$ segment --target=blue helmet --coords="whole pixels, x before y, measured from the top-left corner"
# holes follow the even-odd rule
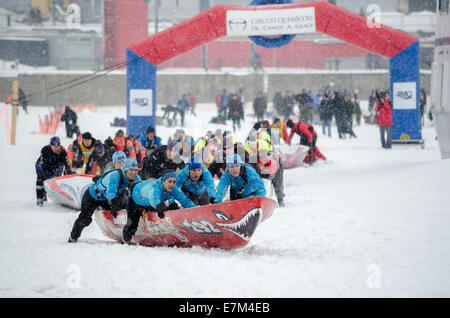
[[[201,158],[195,157],[196,156],[192,157],[191,158],[191,159],[188,165],[189,165],[189,170],[201,169],[202,167],[202,165]]]
[[[242,166],[244,163],[241,158],[238,154],[233,153],[226,156],[226,160],[227,168],[231,166]]]
[[[134,169],[138,170],[138,164],[135,158],[130,157],[128,158],[127,158],[124,165],[122,169],[125,173],[127,170]]]
[[[124,162],[126,161],[126,157],[125,153],[121,151],[118,151],[114,153],[112,157],[113,163],[114,164],[116,164],[118,162]]]

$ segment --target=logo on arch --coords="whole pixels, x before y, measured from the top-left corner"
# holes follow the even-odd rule
[[[129,94],[129,116],[153,116],[153,89],[130,89]]]
[[[245,31],[245,30],[247,27],[247,22],[245,19],[239,18],[235,18],[228,21],[228,26],[230,30],[235,31]]]
[[[412,91],[408,90],[409,91],[399,91],[396,93],[396,97],[403,99],[412,99],[413,94]]]

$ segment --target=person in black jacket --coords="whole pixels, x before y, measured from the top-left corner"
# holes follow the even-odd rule
[[[240,122],[241,119],[244,119],[243,108],[243,104],[239,98],[237,94],[233,94],[229,103],[229,118],[233,119],[232,120],[233,128],[234,133],[236,130],[236,124],[238,128],[240,130],[241,127]]]
[[[60,120],[64,122],[65,122],[66,134],[68,138],[72,138],[72,137],[74,133],[78,136],[80,135],[80,131],[77,125],[77,115],[69,106],[65,106],[65,111]]]
[[[253,105],[254,112],[257,118],[257,120],[258,122],[263,120],[264,119],[264,115],[267,109],[267,102],[265,97],[263,93],[261,92],[259,92],[254,100]]]
[[[286,91],[286,93],[282,98],[282,105],[284,120],[287,121],[291,115],[294,115],[294,111],[295,99],[291,91]]]
[[[338,92],[336,91],[333,96],[331,102],[333,111],[333,115],[335,116],[338,133],[340,139],[345,138],[345,134],[348,130],[347,125],[347,121],[345,115],[345,111],[344,100]]]
[[[28,114],[27,107],[28,103],[26,95],[22,89],[20,87],[18,90],[18,101],[19,105],[21,105],[26,114]]]
[[[163,171],[168,169],[173,170],[181,170],[185,167],[185,162],[180,158],[182,157],[178,154],[179,148],[178,143],[172,140],[168,145],[164,145],[154,151],[151,155],[146,157],[143,162],[143,166],[140,172],[140,177],[144,180],[151,178],[157,179],[161,176]]]
[[[78,172],[85,173],[82,169],[87,163],[90,156],[94,151],[94,147],[96,139],[92,137],[91,133],[86,132],[81,135],[82,137],[81,141],[75,140],[72,146],[73,157],[72,162],[72,168],[81,170]]]
[[[353,118],[354,108],[354,104],[350,97],[350,96],[347,95],[344,99],[345,118],[346,118],[347,123],[346,128],[347,128],[346,133],[350,134],[350,138],[353,137],[357,137],[354,132],[352,128],[353,128]]]
[[[59,137],[55,136],[50,139],[50,144],[43,147],[40,155],[36,162],[35,167],[37,176],[36,187],[37,205],[42,207],[43,202],[47,200],[44,185],[44,181],[55,177],[61,176],[65,170],[68,175],[73,173],[71,169],[66,151],[61,145]]]
[[[325,94],[324,97],[321,102],[319,108],[319,116],[322,123],[322,131],[325,136],[326,132],[326,128],[328,131],[328,137],[331,137],[331,123],[333,115],[333,112],[331,102],[329,97],[328,94]]]

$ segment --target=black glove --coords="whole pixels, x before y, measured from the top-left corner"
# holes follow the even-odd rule
[[[168,208],[165,204],[165,202],[161,202],[161,203],[157,205],[156,210],[159,218],[164,219],[164,211],[168,210]]]
[[[117,215],[117,211],[121,209],[120,204],[120,198],[117,197],[113,199],[110,204],[111,208],[110,211],[113,217],[115,218]]]
[[[209,200],[211,204],[214,204],[215,202],[215,198],[213,197],[211,197],[210,200]]]

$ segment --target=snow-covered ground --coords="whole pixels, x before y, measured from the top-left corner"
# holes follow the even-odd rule
[[[94,220],[84,231],[78,243],[69,245],[67,238],[78,212],[66,209],[51,202],[41,208],[35,205],[35,177],[34,164],[42,148],[51,137],[29,133],[38,130],[38,115],[46,115],[52,109],[48,107],[30,107],[28,115],[20,113],[16,146],[6,145],[4,116],[0,117],[0,168],[2,179],[0,186],[0,297],[384,297],[450,297],[450,173],[450,160],[441,160],[433,127],[424,127],[425,150],[414,146],[383,150],[380,145],[378,127],[364,124],[354,129],[359,138],[343,140],[337,138],[334,126],[332,139],[322,135],[320,126],[315,127],[319,131],[318,146],[332,163],[321,162],[311,167],[301,167],[285,171],[286,207],[275,210],[271,218],[260,225],[248,246],[232,251],[213,249],[127,246],[112,242],[103,235]],[[103,107],[94,112],[85,111],[78,116],[81,131],[89,131],[97,138],[103,139],[117,131],[108,124],[116,117],[125,117],[125,107]],[[216,110],[212,104],[199,105],[198,118],[188,114],[185,130],[197,139],[205,130],[225,127],[206,123]],[[253,122],[250,116],[236,138],[243,141]],[[158,133],[165,142],[175,128],[158,127]],[[66,147],[70,143],[61,124],[57,132]]]

